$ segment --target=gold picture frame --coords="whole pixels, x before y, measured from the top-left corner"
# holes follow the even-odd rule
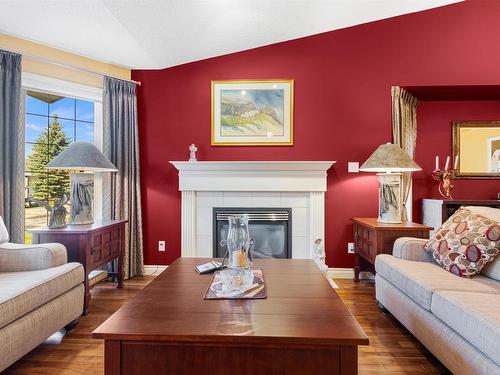
[[[458,157],[458,163],[455,174],[455,178],[462,179],[500,179],[500,121],[454,121],[452,126],[453,160]]]
[[[216,146],[293,146],[294,88],[294,79],[279,79],[249,80],[215,80],[211,82],[211,145]]]

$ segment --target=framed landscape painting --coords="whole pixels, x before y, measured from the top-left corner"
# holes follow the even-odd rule
[[[293,145],[293,80],[230,80],[228,81],[212,81],[212,145],[228,146],[253,145]]]

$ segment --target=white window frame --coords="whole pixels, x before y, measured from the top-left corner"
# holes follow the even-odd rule
[[[103,143],[103,128],[102,105],[103,89],[91,86],[71,82],[28,72],[22,72],[22,88],[26,90],[30,90],[91,101],[94,102],[94,143],[98,149],[102,151]],[[98,221],[102,219],[102,198],[103,182],[101,173],[94,173],[94,219]]]

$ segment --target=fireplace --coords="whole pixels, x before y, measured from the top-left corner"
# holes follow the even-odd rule
[[[225,255],[226,248],[221,246],[221,240],[226,240],[229,226],[228,221],[228,216],[248,214],[249,218],[249,227],[250,237],[255,241],[250,251],[254,258],[292,258],[292,208],[247,208],[213,207],[213,256],[221,258]]]
[[[315,249],[314,242],[316,238],[322,238],[325,245],[325,193],[327,189],[327,172],[335,161],[200,161],[196,162],[182,161],[172,161],[179,174],[179,189],[182,195],[181,214],[181,256],[209,258],[214,256],[214,229],[213,208],[219,207],[230,208],[239,207],[262,208],[290,208],[293,213],[287,229],[293,227],[292,237],[286,236],[287,244],[287,254],[281,255],[296,259],[313,259]]]

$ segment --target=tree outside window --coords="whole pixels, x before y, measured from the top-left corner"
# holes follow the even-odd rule
[[[29,201],[30,197],[52,204],[54,199],[59,198],[65,193],[69,193],[69,175],[67,171],[45,169],[45,165],[74,141],[81,141],[94,142],[94,103],[89,101],[33,91],[28,91],[26,98],[26,136],[25,157],[26,183],[25,230],[48,225],[48,215],[45,209]],[[31,234],[26,230],[25,243],[31,243]]]

